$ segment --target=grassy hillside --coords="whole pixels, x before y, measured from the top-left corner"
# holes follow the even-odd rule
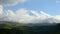
[[[51,25],[41,25],[43,26],[36,24],[29,24],[31,25],[26,24],[22,24],[11,22],[4,21],[0,21],[0,34],[60,34],[60,24],[53,25],[55,24]]]

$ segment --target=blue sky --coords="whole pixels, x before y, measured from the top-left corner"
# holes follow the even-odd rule
[[[21,8],[24,8],[28,10],[34,10],[39,11],[43,11],[49,14],[54,15],[60,15],[60,0],[28,0],[24,3],[18,3],[17,5],[11,6],[4,6],[4,10],[6,10],[10,9],[14,11],[15,11]],[[57,2],[56,3],[56,1],[57,1]]]

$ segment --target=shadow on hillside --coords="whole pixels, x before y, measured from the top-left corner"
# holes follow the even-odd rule
[[[58,25],[50,26],[39,26],[27,27],[27,26],[23,29],[25,30],[22,30],[18,28],[16,29],[17,28],[7,29],[1,28],[0,30],[0,34],[60,34],[60,24],[56,24]]]

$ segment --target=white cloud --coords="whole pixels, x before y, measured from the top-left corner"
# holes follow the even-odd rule
[[[2,12],[3,10],[3,8],[0,4],[0,14],[4,13]]]
[[[56,3],[60,3],[60,1],[56,1]]]
[[[60,20],[60,15],[56,15],[55,18],[56,19]]]
[[[18,3],[23,3],[27,0],[0,0],[0,5],[16,5]]]
[[[7,11],[3,12],[3,10],[0,10],[1,12],[0,12],[1,14],[0,14],[0,21],[13,21],[13,22],[20,22],[20,23],[44,23],[44,22],[49,22],[50,23],[56,22],[57,23],[60,22],[60,15],[57,15],[57,16],[52,16],[42,11],[40,11],[40,13],[37,12],[37,11],[33,11],[33,10],[26,10],[26,9],[24,9],[24,8],[20,9],[15,12],[14,12],[12,10],[7,10]],[[0,9],[2,9],[2,6],[0,6],[1,8]],[[33,14],[33,15],[30,15],[30,14]],[[31,11],[29,12],[29,11]],[[31,12],[31,13],[30,13]]]

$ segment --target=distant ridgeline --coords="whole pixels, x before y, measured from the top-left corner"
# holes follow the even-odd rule
[[[0,22],[0,34],[60,34],[60,23],[52,23],[54,24],[46,23],[41,23],[29,24],[25,24],[14,22],[1,21]]]

